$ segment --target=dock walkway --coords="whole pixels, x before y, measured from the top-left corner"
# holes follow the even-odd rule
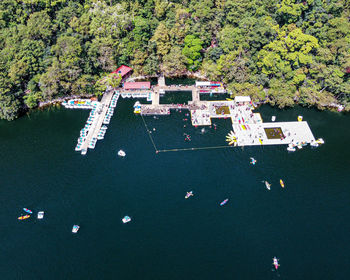
[[[100,108],[102,108],[101,112],[97,114],[89,130],[89,132],[86,138],[86,139],[82,145],[82,150],[85,149],[87,150],[90,142],[93,138],[97,138],[97,136],[100,130],[103,123],[103,121],[108,110],[111,100],[113,96],[114,92],[113,90],[110,90],[104,94],[100,103]]]

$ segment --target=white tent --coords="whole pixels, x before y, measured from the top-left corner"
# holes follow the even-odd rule
[[[235,98],[235,102],[250,102],[251,100],[250,96],[236,96]]]
[[[211,84],[211,82],[201,81],[196,81],[196,87],[210,86]]]

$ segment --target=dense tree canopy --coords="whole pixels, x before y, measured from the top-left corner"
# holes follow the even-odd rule
[[[137,75],[154,75],[162,72],[168,75],[183,75],[189,72],[199,72],[209,79],[222,80],[233,94],[249,94],[256,100],[264,100],[281,107],[293,105],[296,101],[304,105],[315,105],[322,108],[334,103],[343,104],[350,111],[350,6],[347,0],[185,0],[1,0],[0,4],[0,118],[11,120],[29,108],[35,108],[38,102],[64,96],[100,94],[107,85],[119,84],[119,80],[109,74],[120,64],[126,64],[132,67]]]

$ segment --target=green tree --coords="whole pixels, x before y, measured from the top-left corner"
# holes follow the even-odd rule
[[[171,48],[170,37],[169,32],[165,25],[161,22],[157,27],[153,36],[151,39],[152,42],[153,40],[156,44],[157,48],[157,54],[161,57],[162,57],[167,54],[170,50]]]
[[[169,54],[168,54],[163,57],[163,63],[161,69],[161,70],[165,75],[170,76],[182,75],[185,74],[186,70],[186,64],[187,60],[185,56],[182,53],[180,47],[175,47],[170,50]]]
[[[187,35],[184,41],[185,45],[182,51],[182,53],[187,59],[187,66],[190,71],[194,71],[198,69],[202,60],[202,57],[200,51],[203,49],[202,44],[203,46],[203,41],[193,35]]]

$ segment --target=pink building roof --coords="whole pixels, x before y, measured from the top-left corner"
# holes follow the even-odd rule
[[[127,82],[125,83],[124,83],[123,87],[125,90],[136,89],[150,89],[151,84],[149,83],[151,82]]]
[[[133,70],[132,68],[124,65],[121,65],[119,68],[112,72],[112,73],[116,73],[121,75],[122,77],[122,78],[131,71]]]

